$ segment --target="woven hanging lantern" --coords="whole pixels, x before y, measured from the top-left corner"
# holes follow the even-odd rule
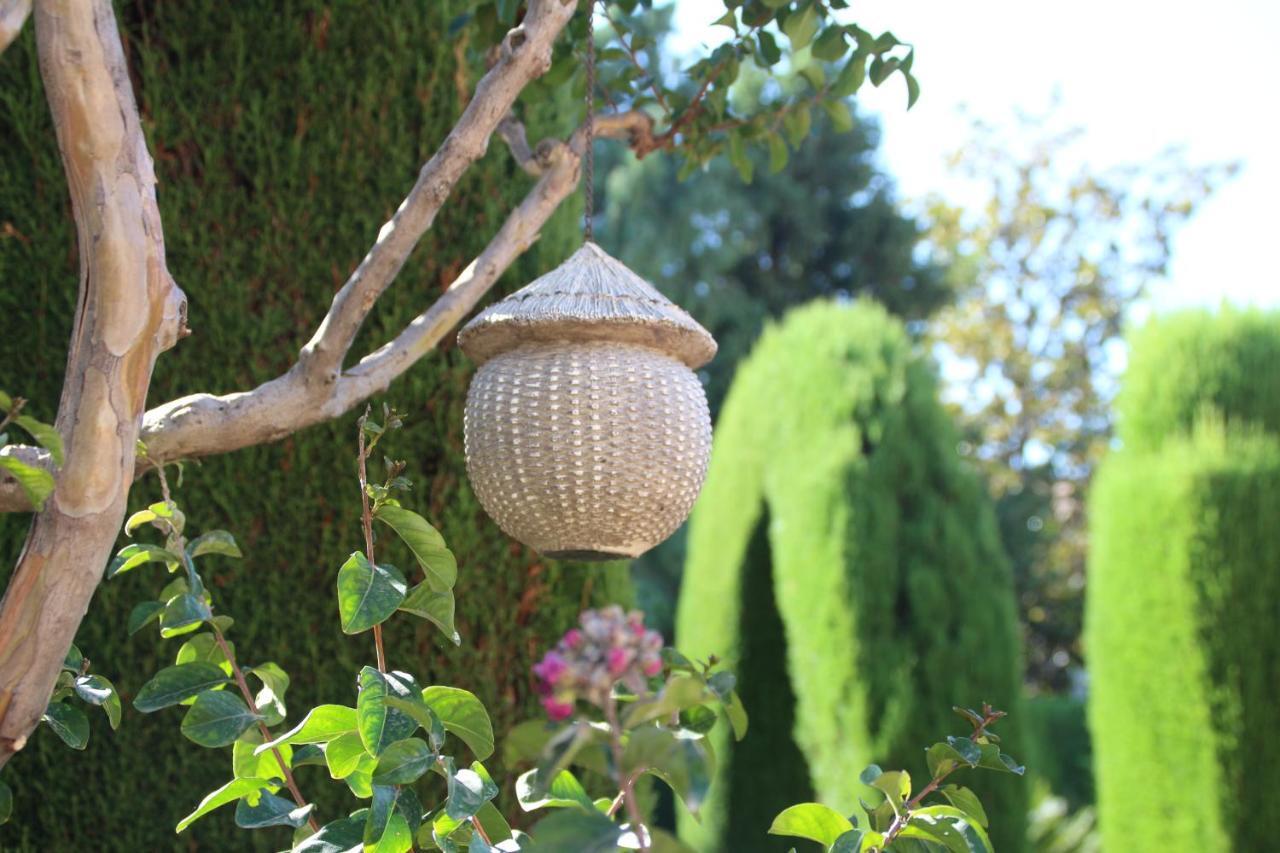
[[[687,516],[704,480],[710,448],[711,426],[705,393],[694,371],[715,356],[716,342],[704,328],[632,271],[589,240],[564,264],[478,315],[458,333],[461,349],[480,365],[469,389],[465,412],[465,439],[468,473],[482,505],[505,532],[549,557],[596,560],[636,557],[671,535]]]

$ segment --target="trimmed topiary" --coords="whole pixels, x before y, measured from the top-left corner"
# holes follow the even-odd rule
[[[475,82],[483,64],[460,70],[447,26],[470,3],[433,1],[422,3],[222,3],[134,1],[117,4],[143,120],[155,159],[171,269],[189,297],[193,336],[159,359],[150,399],[153,404],[196,391],[226,392],[251,387],[287,369],[329,305],[332,295],[369,247],[461,110],[457,87]],[[290,707],[350,699],[353,685],[325,674],[356,671],[368,656],[367,637],[347,638],[338,629],[333,576],[360,541],[358,490],[353,486],[354,415],[283,440],[188,466],[177,494],[197,530],[223,526],[237,535],[247,559],[217,566],[218,600],[238,618],[229,635],[250,662],[276,658],[291,673]],[[498,729],[539,712],[529,668],[586,604],[625,594],[625,566],[585,568],[548,563],[511,542],[484,516],[467,482],[462,449],[462,408],[471,366],[448,341],[399,380],[384,397],[409,416],[386,450],[414,459],[412,505],[436,522],[459,559],[458,628],[468,639],[460,649],[443,648],[433,627],[388,629],[388,659],[413,662],[418,675],[473,690],[490,709]],[[119,627],[129,608],[152,592],[152,579],[137,573],[100,588],[77,641],[125,696],[125,719],[114,734],[97,718],[87,753],[71,753],[44,725],[3,773],[15,792],[15,815],[0,831],[2,850],[277,850],[287,845],[288,830],[244,834],[228,809],[175,836],[174,824],[232,771],[196,757],[172,720],[144,717],[130,708],[131,694],[175,653],[148,631],[131,638]],[[34,29],[30,24],[0,60],[0,350],[5,389],[31,399],[31,413],[53,420],[76,297],[77,258],[62,169],[36,62]],[[382,296],[354,350],[365,353],[398,332],[476,255],[531,183],[500,144],[468,172],[394,285]],[[575,204],[567,204],[505,281],[508,290],[565,258],[578,237]],[[521,109],[535,139],[579,114],[535,98]],[[0,545],[6,577],[28,528],[29,517],[0,515]],[[305,643],[278,629],[284,612],[314,620]],[[297,776],[308,796],[337,787],[306,782],[324,767],[302,767]],[[154,479],[135,486],[133,508],[159,497]],[[322,818],[356,802],[319,801]],[[404,567],[412,557],[392,552],[392,561]],[[145,791],[124,780],[149,779]]]
[[[783,850],[790,845],[765,835],[772,818],[787,806],[811,797],[850,814],[864,791],[857,774],[869,762],[924,772],[923,746],[964,726],[949,711],[953,705],[990,702],[1013,712],[1005,749],[1019,756],[1018,708],[1020,660],[1011,576],[984,487],[957,455],[955,431],[939,404],[930,366],[916,355],[902,325],[873,303],[819,303],[795,311],[769,329],[740,368],[720,416],[707,484],[693,515],[676,638],[680,649],[701,657],[715,652],[733,660],[752,725],[745,741],[732,745],[718,728],[719,777],[700,825],[683,819],[681,832],[697,851]],[[1026,793],[1022,779],[971,779],[993,819],[993,842],[1002,851],[1022,850]]]
[[[1147,851],[1186,849],[1213,851],[1273,849],[1280,826],[1280,812],[1271,793],[1280,788],[1280,741],[1274,690],[1280,682],[1280,624],[1275,615],[1280,595],[1280,407],[1274,367],[1280,357],[1280,315],[1226,310],[1220,315],[1192,311],[1154,321],[1135,336],[1131,364],[1119,402],[1122,448],[1100,467],[1091,498],[1091,544],[1085,639],[1091,683],[1088,717],[1093,739],[1099,816],[1104,849]]]

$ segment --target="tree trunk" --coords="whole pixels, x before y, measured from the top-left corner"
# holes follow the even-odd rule
[[[79,299],[57,420],[67,450],[55,492],[35,521],[0,607],[0,767],[23,746],[45,710],[65,654],[92,597],[121,524],[134,468],[135,447],[156,355],[173,345],[184,329],[185,298],[167,271],[152,162],[140,127],[110,0],[42,0],[34,11],[40,66],[67,176],[81,259]]]

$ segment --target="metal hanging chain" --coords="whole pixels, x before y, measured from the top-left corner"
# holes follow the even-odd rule
[[[584,215],[583,228],[585,241],[593,242],[594,192],[594,136],[595,70],[594,15],[595,0],[588,0],[587,13],[586,61],[585,65],[586,85],[585,101],[586,109],[585,127],[586,145],[585,151],[584,206]]]

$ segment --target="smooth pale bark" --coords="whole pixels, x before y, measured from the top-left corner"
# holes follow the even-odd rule
[[[67,450],[54,495],[36,518],[0,608],[0,765],[23,746],[45,709],[63,659],[100,578],[123,517],[134,468],[134,451],[156,355],[174,344],[184,328],[185,298],[168,273],[157,205],[153,165],[141,131],[110,0],[42,0],[35,17],[40,66],[68,180],[80,254],[79,301],[56,424]]]

